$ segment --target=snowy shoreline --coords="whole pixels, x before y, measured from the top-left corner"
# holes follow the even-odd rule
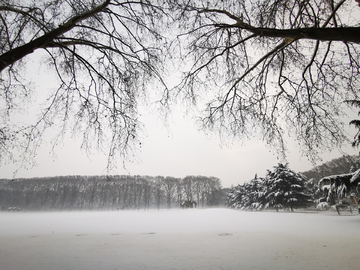
[[[360,215],[345,215],[339,216],[335,213],[325,213],[247,212],[225,209],[194,209],[192,210],[96,212],[59,212],[37,213],[0,213],[0,269],[15,270],[26,269],[30,270],[97,269],[208,269],[357,269],[360,264],[359,248],[360,242]]]

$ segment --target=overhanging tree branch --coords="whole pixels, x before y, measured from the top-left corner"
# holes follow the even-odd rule
[[[187,23],[183,25],[188,35],[189,44],[188,48],[194,57],[194,64],[184,78],[183,83],[179,85],[179,89],[185,89],[186,95],[196,96],[196,89],[216,89],[216,94],[212,95],[205,109],[205,114],[201,118],[202,127],[216,130],[235,137],[255,136],[256,130],[262,138],[277,149],[285,149],[284,145],[283,134],[286,129],[297,139],[302,150],[314,162],[318,154],[317,149],[332,149],[348,142],[341,126],[342,108],[340,104],[348,96],[357,95],[360,88],[359,48],[360,40],[360,29],[358,19],[350,6],[348,0],[325,1],[276,0],[272,1],[261,0],[256,2],[246,0],[240,3],[234,0],[202,4],[195,1],[183,0],[182,5]],[[244,36],[252,37],[244,43]],[[349,21],[347,15],[354,20]]]
[[[6,7],[0,8],[0,19],[4,26],[0,28],[0,71],[0,97],[7,107],[7,111],[2,111],[0,121],[0,127],[5,126],[10,128],[0,130],[5,135],[0,137],[0,163],[13,157],[14,163],[21,165],[33,165],[36,150],[41,145],[43,133],[51,127],[55,132],[50,145],[54,148],[69,133],[73,136],[80,135],[82,139],[82,146],[88,154],[95,148],[108,154],[108,168],[112,168],[117,162],[119,156],[123,162],[134,157],[134,147],[139,141],[138,133],[142,125],[137,114],[139,99],[147,97],[149,85],[164,92],[168,91],[162,76],[163,51],[166,40],[161,34],[162,22],[168,11],[161,1],[83,0],[79,1],[55,0],[40,0],[14,6],[9,2]],[[26,74],[31,53],[38,49],[42,49],[48,54],[42,54],[41,62],[36,61],[41,69],[46,62],[49,72],[45,73],[54,80],[54,85],[49,86],[49,96],[38,95],[47,100],[42,103],[35,101],[33,120],[20,126],[9,121],[10,117],[15,118],[27,97],[32,98],[31,91],[38,91],[30,83],[22,82],[23,78],[17,75]],[[17,153],[12,156],[12,151]]]
[[[60,36],[69,31],[76,26],[77,23],[88,18],[93,16],[98,13],[104,10],[109,4],[111,0],[106,0],[105,2],[98,6],[88,11],[82,13],[73,17],[63,24],[40,37],[27,43],[23,45],[13,49],[5,53],[0,56],[0,73],[7,67],[29,54],[33,53],[37,49],[46,47],[48,43],[50,43]]]
[[[216,13],[225,15],[231,19],[237,22],[234,24],[214,24],[214,27],[225,28],[237,28],[246,30],[252,33],[262,37],[273,37],[297,39],[311,39],[323,41],[340,41],[349,42],[360,43],[360,27],[347,27],[325,28],[325,27],[335,15],[339,8],[343,5],[346,0],[342,0],[342,1],[338,3],[322,26],[321,28],[312,27],[310,28],[281,29],[271,28],[266,28],[256,27],[243,21],[241,18],[225,10],[215,9],[189,8],[189,10],[196,11],[200,14],[203,13]]]
[[[313,28],[291,29],[287,30],[271,29],[259,28],[251,29],[251,32],[259,36],[264,37],[277,37],[281,38],[304,39],[310,39],[324,41],[338,41],[351,42],[360,44],[360,27],[342,27],[340,28]]]

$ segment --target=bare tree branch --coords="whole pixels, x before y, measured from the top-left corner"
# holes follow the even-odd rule
[[[33,52],[37,49],[45,47],[48,43],[52,41],[61,35],[69,31],[76,26],[77,23],[90,17],[91,17],[105,9],[109,4],[111,0],[106,0],[105,2],[98,6],[90,10],[78,15],[73,17],[63,24],[40,37],[30,42],[19,47],[13,49],[5,53],[0,56],[0,72],[10,65],[21,59],[27,55]]]
[[[184,30],[181,41],[186,43],[189,57],[194,63],[178,88],[178,92],[183,92],[185,96],[195,97],[198,90],[214,89],[214,94],[209,93],[209,101],[200,120],[202,127],[236,137],[249,137],[258,136],[284,154],[285,145],[284,134],[285,130],[297,140],[302,151],[311,160],[315,160],[321,151],[338,147],[349,142],[344,130],[341,118],[344,114],[343,101],[349,97],[359,97],[360,82],[359,78],[360,72],[358,54],[360,39],[359,19],[347,0],[332,1],[307,1],[293,0],[289,1],[277,0],[239,3],[231,0],[224,3],[216,2],[203,4],[196,1],[183,1],[178,4],[183,11],[180,15],[179,24]],[[346,19],[351,15],[352,21]]]
[[[157,1],[84,0],[74,2],[63,0],[43,0],[15,6],[10,1],[0,6],[0,19],[3,25],[0,29],[0,101],[7,106],[7,111],[0,111],[1,115],[0,128],[4,136],[0,136],[0,163],[10,159],[21,166],[34,164],[35,153],[42,144],[42,137],[49,128],[57,130],[52,139],[52,148],[62,141],[65,135],[78,136],[82,137],[82,148],[89,152],[96,148],[108,153],[109,169],[115,165],[116,158],[120,157],[124,161],[132,157],[135,147],[139,142],[139,132],[142,126],[138,116],[138,101],[149,94],[149,86],[166,93],[168,89],[162,77],[163,52],[167,41],[160,31],[163,26],[163,20],[168,14],[168,10],[161,0]],[[40,68],[46,66],[50,77],[54,75],[54,88],[43,104],[36,104],[39,108],[33,122],[26,123],[21,126],[17,123],[12,124],[10,120],[16,116],[26,98],[32,99],[33,86],[20,75],[27,73],[27,60],[31,59],[35,50],[47,52],[39,64]]]

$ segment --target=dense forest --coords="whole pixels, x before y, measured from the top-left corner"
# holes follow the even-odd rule
[[[48,211],[53,210],[115,210],[161,208],[179,208],[182,202],[189,200],[194,201],[194,206],[202,207],[218,205],[225,201],[221,187],[221,183],[219,179],[214,177],[194,176],[188,176],[182,179],[173,177],[129,176],[64,176],[44,178],[16,179],[17,180],[0,179],[0,207],[4,210],[44,210]]]

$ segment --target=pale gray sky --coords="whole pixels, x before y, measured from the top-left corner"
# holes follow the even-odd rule
[[[256,139],[242,142],[236,142],[226,145],[222,145],[220,140],[215,134],[205,135],[202,131],[198,131],[193,121],[179,112],[170,119],[168,128],[158,116],[150,112],[142,116],[145,125],[141,147],[138,152],[138,161],[127,163],[124,169],[120,160],[117,169],[112,172],[116,174],[147,175],[155,176],[160,175],[165,176],[184,177],[188,175],[201,175],[218,177],[222,182],[223,187],[228,187],[251,180],[256,173],[260,176],[264,176],[267,169],[271,169],[279,162],[264,144]],[[95,154],[88,157],[80,148],[80,142],[67,137],[63,145],[56,149],[56,158],[49,154],[51,145],[44,145],[39,152],[37,159],[38,165],[30,169],[20,169],[15,177],[36,177],[66,175],[99,175],[106,174],[106,156],[102,154]],[[297,148],[290,145],[290,152],[288,161],[291,169],[299,172],[313,168],[310,162],[300,156],[300,152]],[[0,178],[12,178],[17,167],[10,165],[1,166]],[[325,162],[341,155],[338,151],[332,153],[323,154]],[[344,149],[350,154],[357,154],[357,150],[350,148]]]

